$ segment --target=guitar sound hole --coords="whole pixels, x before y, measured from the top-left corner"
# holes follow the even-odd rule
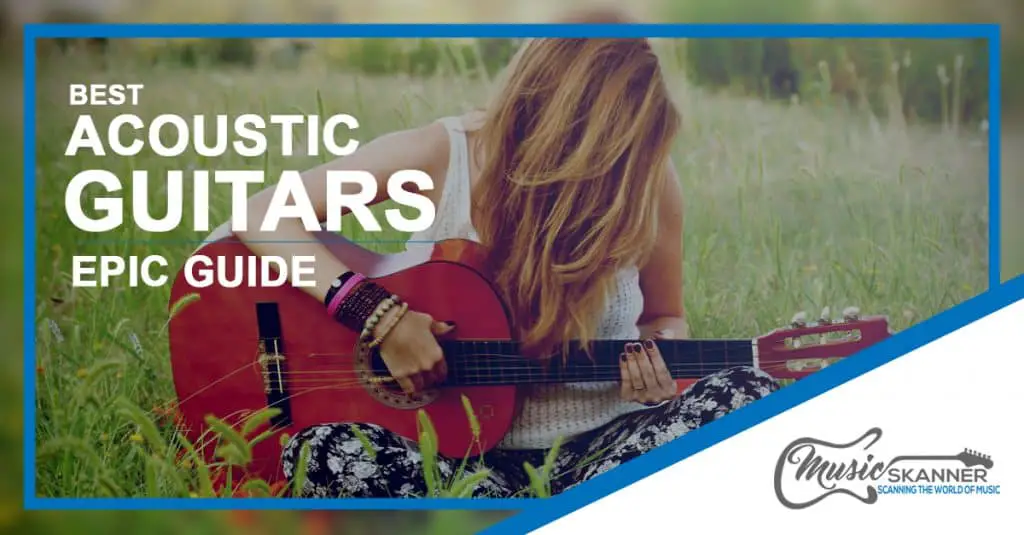
[[[388,406],[401,409],[418,409],[428,404],[437,398],[439,394],[438,390],[434,389],[410,395],[404,392],[398,382],[393,379],[378,351],[359,346],[354,359],[354,365],[360,376],[364,386],[369,394],[378,401]]]
[[[386,364],[381,357],[379,351],[373,351],[370,361],[370,371],[378,387],[395,394],[403,394],[404,392],[398,383],[391,376]]]

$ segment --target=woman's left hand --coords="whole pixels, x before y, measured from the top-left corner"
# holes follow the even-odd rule
[[[663,358],[654,340],[649,339],[639,343],[628,343],[625,347],[625,351],[620,357],[621,387],[621,396],[623,400],[639,402],[650,405],[656,404],[675,398],[678,391],[678,386],[675,380],[671,377]]]

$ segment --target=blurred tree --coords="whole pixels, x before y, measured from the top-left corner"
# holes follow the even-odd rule
[[[511,59],[521,45],[522,39],[488,38],[483,38],[478,40],[482,58],[488,72],[492,75],[501,70]]]
[[[762,61],[760,69],[763,79],[767,80],[767,87],[762,87],[761,92],[772,98],[779,98],[788,99],[792,94],[800,92],[800,75],[792,57],[790,42],[786,39],[765,39],[762,44]]]
[[[792,93],[800,91],[800,72],[792,57],[789,41],[783,39],[691,39],[685,48],[690,77],[699,84],[719,88],[729,88],[776,98],[788,98]],[[670,16],[675,21],[690,23],[720,23],[737,22],[737,15],[742,14],[744,22],[770,23],[789,22],[806,22],[813,20],[815,0],[776,0],[772,2],[748,2],[741,0],[717,0],[713,2],[700,2],[688,0],[670,3]]]
[[[344,60],[344,66],[366,73],[379,75],[390,74],[400,70],[403,64],[407,65],[408,55],[404,54],[397,40],[391,39],[372,39],[365,39],[353,40],[354,45],[350,53]]]
[[[422,38],[417,40],[416,44],[408,54],[406,67],[406,71],[410,74],[415,75],[426,76],[435,74],[439,65],[441,54],[440,46],[434,39],[428,39]]]
[[[256,47],[252,39],[232,38],[230,39],[220,39],[212,40],[211,45],[214,51],[215,60],[219,63],[245,66],[250,67],[254,65],[256,58]]]
[[[268,46],[267,56],[270,62],[274,65],[281,68],[297,68],[302,61],[303,57],[314,49],[314,44],[308,40],[296,39],[290,39]]]

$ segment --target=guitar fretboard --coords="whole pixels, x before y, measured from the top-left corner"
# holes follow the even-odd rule
[[[565,358],[560,357],[542,360],[523,358],[515,341],[458,340],[441,342],[448,366],[447,386],[469,386],[618,381],[621,377],[619,363],[625,344],[636,340],[604,340],[592,342],[590,358],[577,347]],[[753,364],[753,345],[751,340],[661,340],[658,345],[669,372],[676,379],[696,379],[735,366],[749,366]]]

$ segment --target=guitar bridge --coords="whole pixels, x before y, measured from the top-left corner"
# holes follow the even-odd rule
[[[267,341],[260,339],[257,361],[261,369],[263,380],[265,394],[269,394],[275,389],[279,392],[284,392],[284,386],[281,371],[281,363],[285,360],[285,356],[280,353],[279,348],[279,339],[272,339],[272,350],[268,350]]]
[[[267,407],[278,408],[281,412],[270,421],[273,426],[287,426],[291,425],[290,396],[283,377],[287,374],[285,351],[283,344],[282,329],[278,307],[276,303],[257,303],[256,308],[256,315],[259,339],[257,361],[260,368],[263,381],[264,392],[267,402]]]

